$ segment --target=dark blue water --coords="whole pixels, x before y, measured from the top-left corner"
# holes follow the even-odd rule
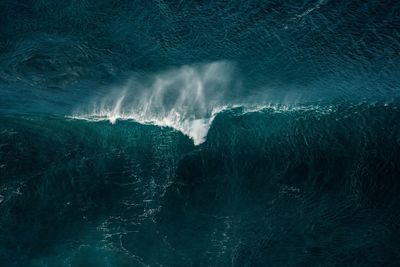
[[[0,266],[325,266],[400,266],[400,4],[396,1],[344,1],[322,0],[288,1],[52,1],[17,1],[1,0],[0,5]]]

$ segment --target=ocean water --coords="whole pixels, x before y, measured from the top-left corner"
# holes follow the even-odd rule
[[[113,1],[109,0],[55,1],[17,1],[1,0],[0,5],[0,266],[94,266],[400,266],[400,4],[396,1],[344,1],[322,0],[287,1]]]

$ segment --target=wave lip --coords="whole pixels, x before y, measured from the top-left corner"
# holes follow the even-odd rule
[[[150,125],[154,125],[162,127],[169,127],[178,131],[182,133],[187,136],[193,140],[194,145],[199,145],[205,142],[208,132],[215,117],[223,108],[213,110],[210,117],[197,119],[182,119],[180,114],[173,112],[166,117],[159,117],[147,118],[134,113],[126,114],[122,113],[118,114],[113,113],[113,111],[103,111],[99,113],[85,114],[77,114],[73,116],[70,116],[70,118],[75,119],[91,121],[108,121],[114,125],[118,120],[131,120],[141,124]]]
[[[193,140],[194,145],[199,145],[205,142],[209,130],[215,118],[219,113],[230,110],[236,110],[238,115],[253,113],[270,111],[275,113],[290,112],[295,112],[299,111],[306,112],[315,112],[321,114],[328,114],[334,111],[334,107],[330,105],[322,107],[318,105],[275,105],[277,104],[254,105],[248,104],[250,105],[227,105],[213,108],[209,116],[205,118],[194,119],[190,117],[188,118],[182,118],[181,113],[172,111],[165,117],[160,116],[150,117],[142,116],[134,112],[130,113],[120,113],[118,109],[102,110],[96,113],[78,114],[68,117],[74,119],[92,121],[108,121],[114,125],[119,120],[131,120],[141,124],[150,125],[154,125],[162,127],[168,127],[178,131],[187,136]]]

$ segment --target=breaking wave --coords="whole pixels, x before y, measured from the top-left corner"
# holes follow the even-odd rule
[[[92,121],[101,121],[106,120],[113,124],[120,120],[131,120],[143,124],[149,124],[172,128],[184,134],[193,140],[194,145],[202,144],[206,140],[207,134],[216,115],[226,110],[240,108],[242,113],[256,112],[265,109],[272,109],[276,111],[282,111],[302,109],[320,109],[315,105],[298,105],[266,102],[265,97],[258,99],[247,97],[242,89],[240,79],[233,63],[226,61],[218,61],[213,63],[185,66],[145,77],[136,76],[130,79],[122,86],[116,87],[107,95],[93,99],[90,105],[76,110],[71,118]]]
[[[118,120],[133,120],[139,123],[170,127],[190,137],[196,145],[203,143],[211,124],[217,113],[227,108],[239,105],[233,101],[234,93],[239,87],[238,81],[232,78],[234,67],[232,63],[223,61],[194,66],[184,66],[180,68],[167,71],[154,75],[146,79],[136,77],[131,79],[123,86],[115,89],[109,95],[93,101],[91,109],[87,111],[77,111],[72,117],[77,119],[98,120],[108,120],[114,124]]]

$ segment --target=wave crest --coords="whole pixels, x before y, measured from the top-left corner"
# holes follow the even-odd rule
[[[129,80],[124,86],[116,88],[107,96],[94,101],[90,111],[77,111],[73,117],[82,119],[99,120],[107,119],[113,124],[119,119],[139,121],[139,123],[170,127],[179,131],[191,138],[196,146],[204,142],[212,122],[218,112],[233,104],[232,97],[238,86],[238,79],[232,79],[234,68],[231,62],[223,61],[206,64],[191,66],[185,66],[157,74],[144,79],[136,77]]]

